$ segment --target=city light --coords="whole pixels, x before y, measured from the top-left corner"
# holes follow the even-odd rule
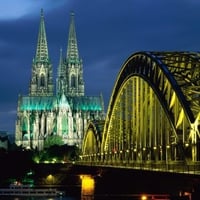
[[[147,200],[147,195],[142,195],[141,198],[141,200]]]
[[[47,185],[48,184],[53,184],[54,182],[55,177],[51,174],[49,174],[46,178]]]

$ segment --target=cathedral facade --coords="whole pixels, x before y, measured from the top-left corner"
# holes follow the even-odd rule
[[[39,30],[37,45],[36,50],[36,54],[32,62],[32,71],[28,95],[19,95],[18,101],[16,126],[15,141],[16,145],[33,149],[43,150],[45,141],[50,136],[55,135],[60,136],[65,144],[72,145],[77,145],[81,148],[85,130],[89,121],[96,120],[104,120],[104,103],[102,95],[96,96],[85,96],[85,88],[83,76],[83,63],[79,56],[74,19],[74,13],[70,13],[70,23],[66,56],[62,56],[62,50],[60,53],[60,59],[57,71],[56,86],[54,86],[53,75],[53,68],[49,57],[43,10],[41,11]]]

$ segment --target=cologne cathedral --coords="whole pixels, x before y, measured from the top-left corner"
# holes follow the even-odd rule
[[[74,19],[74,13],[70,13],[70,20],[68,40],[66,56],[62,56],[62,50],[61,53],[57,71],[56,84],[54,88],[53,70],[48,51],[48,44],[46,34],[43,10],[41,10],[38,38],[35,57],[32,62],[32,71],[29,88],[29,95],[19,95],[18,99],[17,114],[15,139],[16,145],[28,148],[42,150],[44,149],[44,142],[49,136],[56,135],[61,137],[64,143],[64,144],[81,146],[85,130],[89,121],[98,120],[103,120],[105,115],[104,112],[104,103],[102,95],[96,96],[85,96],[85,88],[83,76],[83,67],[82,60],[79,56]]]

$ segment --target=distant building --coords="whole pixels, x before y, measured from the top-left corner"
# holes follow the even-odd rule
[[[74,13],[71,13],[67,51],[66,56],[63,57],[61,50],[59,64],[57,72],[56,83],[56,91],[54,95],[53,70],[48,51],[48,49],[43,11],[41,9],[41,14],[36,54],[32,62],[32,76],[30,82],[29,93],[27,96],[19,95],[17,111],[16,129],[15,138],[15,143],[20,146],[27,148],[42,150],[44,147],[44,143],[45,139],[52,135],[57,135],[61,137],[65,144],[81,146],[87,124],[91,120],[100,120],[104,119],[104,103],[102,95],[96,96],[85,96],[85,87],[83,77],[83,68],[82,61],[79,56],[76,35],[74,19]]]
[[[0,148],[2,148],[8,150],[9,141],[8,134],[6,131],[0,131]]]

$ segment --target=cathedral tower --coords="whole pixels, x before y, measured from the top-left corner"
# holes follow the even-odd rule
[[[49,59],[47,42],[44,19],[43,10],[41,10],[40,24],[39,29],[38,40],[37,45],[35,58],[33,59],[32,66],[32,76],[30,84],[29,92],[30,96],[52,96],[53,94],[53,79],[52,66]]]
[[[84,89],[83,70],[82,61],[79,57],[78,47],[77,42],[75,27],[74,18],[74,14],[75,13],[71,12],[70,17],[70,22],[68,40],[67,51],[66,56],[63,60],[62,57],[62,51],[58,69],[57,86],[57,94],[60,95],[63,93],[67,96],[75,97],[76,96],[84,96]]]
[[[68,43],[66,55],[63,57],[62,49],[60,52],[60,59],[58,69],[56,94],[53,94],[53,77],[52,66],[49,58],[43,10],[41,10],[39,30],[38,39],[36,49],[36,54],[32,62],[32,74],[30,82],[29,93],[28,95],[19,95],[18,101],[16,125],[15,142],[17,145],[25,148],[38,149],[39,151],[43,150],[48,142],[48,138],[56,136],[60,138],[64,144],[71,145],[75,145],[81,147],[87,125],[90,120],[104,120],[104,104],[102,96],[86,96],[84,90],[83,72],[82,61],[79,57],[73,13],[71,15],[69,30]]]

